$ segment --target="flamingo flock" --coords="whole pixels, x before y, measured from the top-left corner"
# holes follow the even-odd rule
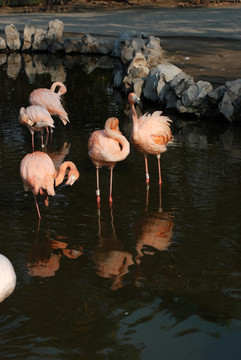
[[[42,149],[47,146],[49,134],[55,126],[52,116],[57,117],[66,125],[70,122],[68,115],[61,102],[61,96],[65,94],[67,90],[64,84],[60,82],[54,82],[50,89],[41,88],[35,90],[30,94],[29,99],[30,105],[26,107],[21,107],[18,119],[19,123],[26,126],[31,133],[32,147],[32,152],[25,155],[20,164],[20,173],[25,189],[32,191],[35,203],[39,221],[41,217],[39,206],[37,200],[37,195],[43,195],[45,206],[49,206],[49,196],[55,196],[55,189],[59,184],[63,183],[66,177],[65,185],[72,186],[79,177],[79,172],[75,164],[71,161],[64,161],[57,170],[53,161],[49,155],[43,151],[35,151],[34,132],[41,132],[41,145]],[[144,155],[145,166],[146,184],[148,185],[150,180],[148,166],[148,155],[157,155],[158,165],[159,182],[160,186],[162,182],[160,159],[161,154],[167,150],[167,146],[172,140],[172,136],[170,128],[171,119],[166,116],[163,116],[161,111],[156,111],[152,114],[148,113],[138,117],[135,106],[142,103],[135,93],[129,93],[128,98],[133,125],[130,139],[131,143],[138,151]],[[130,143],[123,134],[119,131],[119,120],[115,117],[111,117],[106,120],[104,129],[94,131],[90,136],[88,142],[88,155],[96,169],[96,195],[97,207],[100,208],[100,192],[99,169],[104,166],[109,167],[110,171],[109,202],[111,208],[113,200],[112,192],[113,176],[113,169],[117,162],[125,160],[130,152]],[[14,289],[16,284],[16,276],[12,264],[5,256],[0,254],[0,302],[10,295]],[[43,139],[44,129],[47,134],[45,144]]]

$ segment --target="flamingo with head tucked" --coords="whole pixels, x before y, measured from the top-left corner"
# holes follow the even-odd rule
[[[79,177],[79,173],[74,163],[70,161],[63,162],[58,171],[56,170],[52,160],[46,153],[37,151],[30,154],[25,155],[21,162],[20,167],[20,175],[26,188],[32,191],[35,201],[37,211],[39,219],[41,219],[39,208],[36,197],[37,194],[45,195],[45,205],[48,206],[49,202],[48,195],[55,195],[54,183],[56,187],[63,182],[65,175],[67,170],[69,170],[67,177],[66,185],[72,185]]]
[[[147,113],[138,118],[135,107],[135,104],[141,105],[139,97],[134,93],[130,93],[128,96],[128,100],[130,105],[133,124],[133,127],[131,137],[131,141],[138,151],[144,154],[145,162],[146,179],[146,183],[149,184],[149,176],[147,155],[152,154],[157,155],[158,162],[159,184],[162,184],[161,172],[160,159],[160,155],[167,150],[167,145],[171,142],[172,138],[170,127],[170,123],[172,120],[166,116],[163,116],[161,111],[156,111],[151,114]]]
[[[38,105],[42,106],[47,109],[50,114],[54,116],[58,116],[62,121],[65,126],[69,121],[67,112],[66,112],[61,103],[61,95],[66,94],[67,90],[64,84],[60,82],[54,82],[51,87],[50,89],[44,88],[40,88],[35,90],[30,94],[29,99],[31,105]],[[55,93],[56,88],[60,89],[56,92]]]
[[[103,166],[108,166],[110,169],[110,180],[109,201],[112,205],[112,189],[113,173],[113,169],[116,163],[125,159],[128,155],[130,151],[130,146],[128,141],[122,134],[119,130],[119,120],[115,117],[111,117],[106,120],[104,130],[98,130],[93,132],[90,137],[88,143],[88,154],[96,168],[96,172],[97,188],[96,192],[97,200],[97,204],[100,205],[100,197],[99,174],[99,169]]]
[[[43,138],[43,132],[45,128],[47,132],[46,144],[47,142],[49,132],[48,127],[53,128],[54,128],[54,122],[51,116],[47,110],[44,107],[35,105],[32,105],[26,108],[22,107],[21,106],[20,113],[18,119],[18,120],[22,125],[26,125],[30,132],[32,136],[32,147],[34,152],[34,132],[40,131],[41,133],[41,143],[42,147],[44,147]]]

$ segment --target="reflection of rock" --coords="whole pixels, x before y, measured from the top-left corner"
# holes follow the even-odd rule
[[[63,83],[64,83],[66,79],[66,75],[63,64],[62,65],[62,60],[56,57],[52,57],[48,54],[35,54],[33,57],[33,65],[36,69],[36,74],[41,75],[39,74],[49,73],[51,76],[51,82],[59,81]]]
[[[80,65],[83,65],[83,70],[88,74],[92,73],[96,68],[110,69],[113,68],[113,59],[108,56],[94,56],[96,57],[86,55],[82,55],[78,57],[76,63]]]
[[[238,128],[230,128],[222,134],[220,136],[220,141],[224,149],[233,160],[237,160],[239,163],[241,159],[241,131],[240,127],[236,127]]]
[[[33,64],[32,58],[29,54],[25,54],[23,57],[25,66],[25,71],[28,78],[30,82],[34,81],[35,77],[37,73],[36,67]]]
[[[21,67],[21,55],[17,53],[10,53],[7,60],[7,73],[9,77],[14,79],[17,78],[19,72]]]
[[[158,212],[160,213],[147,214],[140,218],[136,224],[135,228],[136,230],[136,248],[137,254],[135,259],[137,263],[140,263],[141,259],[144,255],[153,255],[155,252],[155,250],[162,251],[166,251],[171,243],[173,224],[173,214],[166,212]]]

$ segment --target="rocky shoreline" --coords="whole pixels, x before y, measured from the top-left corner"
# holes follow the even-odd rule
[[[126,92],[134,91],[139,96],[159,104],[166,109],[170,109],[182,114],[194,114],[202,117],[219,118],[232,124],[241,122],[241,79],[229,81],[215,89],[210,82],[200,80],[196,82],[194,78],[170,62],[160,44],[160,39],[156,37],[142,33],[129,32],[119,34],[119,39],[98,39],[88,34],[81,35],[75,40],[67,38],[63,40],[64,23],[57,19],[49,22],[47,30],[36,28],[30,23],[26,24],[22,35],[16,28],[14,24],[6,25],[5,30],[5,38],[0,36],[0,52],[6,56],[1,58],[0,65],[3,61],[14,63],[14,54],[25,54],[48,53],[58,55],[102,55],[120,60],[117,62],[113,62],[114,86]]]

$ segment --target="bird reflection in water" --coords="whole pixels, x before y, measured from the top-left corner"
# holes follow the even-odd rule
[[[173,214],[170,212],[158,212],[156,213],[147,213],[139,219],[136,224],[136,239],[137,237],[136,246],[136,251],[137,253],[135,259],[137,264],[140,264],[141,260],[144,255],[154,255],[156,250],[159,251],[163,251],[167,250],[171,243],[172,234],[174,225],[173,220]]]
[[[174,219],[173,211],[162,211],[161,190],[161,185],[159,185],[159,210],[156,212],[148,212],[149,198],[149,186],[147,186],[146,201],[146,210],[144,215],[138,219],[135,225],[136,245],[136,252],[135,261],[137,265],[140,265],[142,258],[146,255],[154,255],[158,251],[167,251],[170,245],[173,233]]]
[[[123,286],[123,276],[129,272],[128,267],[134,264],[132,254],[124,250],[124,246],[122,242],[118,240],[115,230],[113,216],[113,210],[111,207],[111,224],[112,230],[111,235],[106,236],[102,235],[101,221],[100,216],[100,210],[98,210],[98,225],[99,229],[98,236],[98,244],[96,247],[93,257],[95,264],[96,272],[100,277],[105,278],[112,279],[111,290],[117,290]]]
[[[26,265],[28,272],[31,276],[48,277],[55,276],[56,271],[60,268],[60,260],[63,255],[71,259],[77,259],[82,253],[82,246],[77,249],[69,249],[67,242],[59,241],[66,237],[58,236],[57,235],[57,239],[53,240],[50,237],[50,232],[48,229],[46,236],[46,240],[42,242],[39,242],[38,237],[38,231],[36,239],[34,243],[27,254],[26,259]]]
[[[66,142],[64,142],[63,146],[58,150],[54,150],[48,149],[47,153],[52,160],[54,164],[56,170],[59,171],[59,169],[65,158],[69,153],[70,148],[71,144],[72,143]]]

